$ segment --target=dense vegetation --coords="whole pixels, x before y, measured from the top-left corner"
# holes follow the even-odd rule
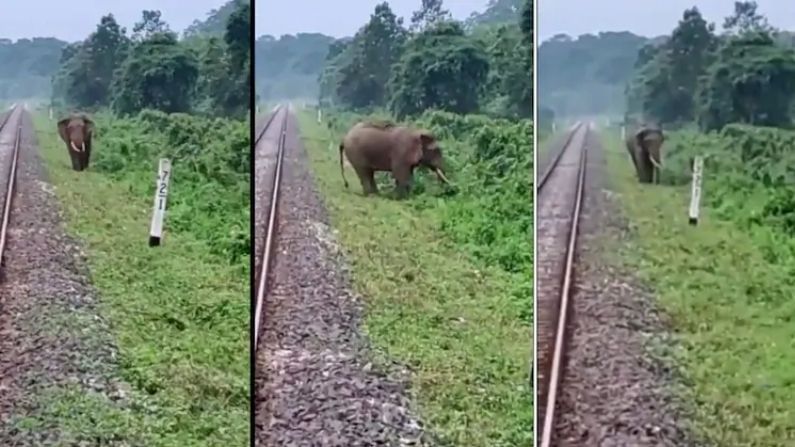
[[[661,180],[669,187],[639,187],[634,177],[620,187],[629,217],[633,219],[640,235],[634,243],[637,253],[628,256],[641,276],[655,287],[663,306],[672,316],[683,347],[676,355],[682,363],[695,416],[692,426],[709,445],[790,445],[795,439],[791,414],[795,377],[786,359],[794,357],[795,328],[792,324],[795,261],[795,178],[793,174],[795,131],[791,130],[795,103],[795,53],[791,34],[772,29],[753,1],[735,2],[734,13],[724,21],[722,33],[704,20],[697,8],[686,9],[674,31],[659,42],[639,50],[627,97],[630,118],[661,122],[668,131]],[[691,163],[694,156],[705,156],[701,218],[697,228],[688,225],[685,211],[691,177]],[[628,167],[623,153],[620,164]]]
[[[314,113],[303,113],[301,125],[313,165],[313,171],[353,269],[355,284],[367,304],[366,332],[379,351],[413,367],[412,383],[423,421],[441,445],[494,446],[532,445],[533,421],[533,396],[528,378],[532,343],[532,176],[532,124],[527,120],[516,121],[427,110],[410,123],[428,128],[440,138],[456,193],[440,185],[434,175],[421,169],[415,172],[414,193],[409,201],[360,197],[354,182],[348,190],[341,183],[337,151],[330,151],[325,139],[329,130],[316,122]],[[358,114],[336,112],[328,121],[332,141],[338,141],[351,125],[364,117]],[[375,177],[385,195],[394,186],[391,177],[385,172]],[[381,113],[374,118],[389,118]]]
[[[430,107],[466,113],[475,110],[499,116],[528,117],[532,115],[532,7],[522,0],[490,0],[485,11],[473,13],[465,22],[453,21],[439,0],[423,0],[420,9],[413,14],[408,27],[403,26],[403,19],[396,17],[387,3],[378,4],[369,22],[352,37],[337,39],[315,33],[300,33],[294,36],[260,36],[255,47],[256,63],[255,72],[257,93],[262,100],[301,98],[346,108],[389,108],[393,114],[412,114]],[[443,77],[462,75],[459,83],[443,81]],[[434,64],[434,57],[444,56],[443,64]],[[422,98],[418,104],[411,104],[413,95]]]
[[[707,24],[696,7],[685,11],[678,25],[662,44],[644,46],[638,54],[635,71],[628,95],[628,112],[663,124],[676,126],[696,121],[702,130],[718,130],[730,123],[744,123],[768,126],[789,126],[792,122],[793,105],[795,97],[795,49],[788,45],[757,11],[755,2],[736,2],[734,14],[725,20],[722,34],[716,34],[714,24]]]
[[[320,126],[302,113],[302,130],[313,161],[313,169],[354,270],[355,285],[367,302],[366,331],[378,350],[412,367],[414,385],[422,418],[442,444],[477,446],[532,444],[533,411],[529,372],[533,304],[532,197],[533,148],[532,99],[532,1],[491,1],[488,9],[464,22],[453,20],[440,0],[423,0],[406,25],[385,2],[376,5],[370,18],[353,37],[330,42],[319,70],[319,97],[326,126]],[[338,151],[328,151],[327,137],[335,144],[356,121],[375,117],[430,129],[440,141],[453,188],[442,187],[431,174],[416,170],[412,196],[405,202],[388,198],[394,183],[388,175],[376,175],[380,188],[387,197],[366,199],[340,185]],[[270,42],[286,56],[291,36]],[[307,45],[301,53],[319,50],[321,36],[314,35],[318,46]],[[271,97],[279,97],[279,83],[268,85]],[[306,44],[312,35],[302,34],[298,37]],[[290,65],[282,64],[285,77]]]
[[[144,11],[140,22],[136,23],[130,35],[119,25],[111,14],[102,17],[96,29],[86,40],[69,45],[63,49],[60,59],[60,67],[53,79],[53,102],[59,107],[94,109],[109,107],[118,114],[128,115],[149,108],[171,113],[175,112],[244,117],[248,108],[250,49],[249,41],[250,17],[250,4],[244,1],[237,1],[225,25],[223,36],[198,37],[196,33],[204,27],[195,24],[191,39],[181,41],[161,18],[159,11]]]
[[[410,28],[405,28],[402,19],[395,16],[387,2],[377,5],[368,23],[361,28],[353,38],[334,42],[328,53],[320,81],[320,99],[322,104],[362,110],[386,108],[397,117],[416,115],[427,109],[436,109],[459,113],[487,112],[495,116],[514,117],[527,117],[532,115],[533,84],[532,79],[532,2],[526,2],[520,14],[517,7],[513,22],[476,26],[473,31],[467,31],[465,25],[452,19],[439,0],[423,0],[421,9],[412,16]],[[490,8],[500,8],[505,2],[492,2]]]
[[[51,78],[58,68],[58,58],[67,43],[54,38],[34,38],[32,39],[20,39],[15,42],[7,39],[0,39],[0,100],[28,98],[48,98],[51,91]]]
[[[90,169],[76,174],[68,165],[64,145],[54,128],[54,122],[41,113],[36,120],[39,144],[48,173],[63,208],[68,231],[79,239],[85,249],[93,287],[97,290],[102,316],[110,321],[119,354],[113,379],[124,384],[128,399],[121,404],[103,394],[75,386],[59,388],[45,396],[34,396],[42,410],[21,424],[56,425],[66,444],[193,445],[243,445],[249,434],[249,361],[240,354],[248,351],[249,329],[249,275],[250,149],[248,114],[249,40],[250,18],[248,1],[231,1],[204,23],[196,23],[187,39],[181,39],[161,20],[159,11],[146,11],[129,34],[108,13],[86,40],[64,47],[53,83],[52,98],[58,117],[73,109],[89,111],[97,126]],[[170,158],[172,167],[163,245],[154,250],[146,245],[152,202],[153,177],[159,158]],[[227,16],[219,35],[217,17],[222,14]]]

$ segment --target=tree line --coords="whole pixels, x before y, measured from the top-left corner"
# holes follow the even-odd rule
[[[0,99],[43,98],[49,97],[51,90],[51,78],[58,68],[58,59],[63,47],[68,43],[55,38],[36,37],[31,39],[19,39],[15,42],[9,39],[0,39]]]
[[[319,79],[319,100],[321,104],[357,110],[387,109],[398,118],[418,114],[429,108],[462,114],[481,113],[514,118],[532,116],[533,98],[533,8],[531,0],[492,0],[486,13],[481,15],[488,22],[478,25],[476,16],[465,22],[454,20],[444,7],[442,0],[422,0],[421,8],[413,14],[407,27],[394,13],[386,1],[377,5],[369,20],[352,38],[335,40],[329,47]],[[494,22],[505,16],[514,18],[512,22]]]
[[[758,11],[756,1],[735,2],[734,13],[723,21],[722,32],[716,32],[715,25],[707,22],[696,7],[685,10],[676,28],[662,43],[645,45],[638,51],[632,78],[627,88],[627,114],[629,119],[651,120],[674,127],[694,122],[704,131],[718,130],[730,123],[743,123],[762,126],[791,127],[795,108],[795,52],[793,46],[793,34],[774,29]]]
[[[242,117],[247,113],[249,100],[249,82],[250,48],[249,44],[250,6],[248,0],[232,0],[233,10],[229,12],[222,35],[191,33],[188,39],[182,39],[162,20],[160,11],[144,10],[140,21],[135,24],[131,33],[119,25],[111,13],[102,17],[96,29],[84,41],[66,45],[61,52],[58,69],[52,80],[52,103],[57,106],[91,110],[106,107],[121,115],[133,114],[144,109],[155,109],[170,113],[177,112]],[[201,26],[194,24],[194,30],[201,30]]]

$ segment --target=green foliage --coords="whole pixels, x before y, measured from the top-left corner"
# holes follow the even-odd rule
[[[717,43],[713,25],[704,20],[696,7],[684,11],[683,16],[669,38],[659,47],[644,47],[639,51],[636,76],[629,89],[628,112],[633,113],[638,112],[642,115],[664,124],[692,121],[695,115],[695,106],[694,99],[699,79],[705,72],[712,59],[711,55]]]
[[[247,279],[249,266],[249,125],[244,122],[145,111],[133,117],[120,119],[106,112],[94,114],[97,130],[91,168],[76,175],[70,166],[64,144],[45,115],[35,117],[40,149],[70,236],[80,240],[90,268],[92,285],[101,297],[102,318],[108,322],[119,354],[110,378],[127,384],[123,401],[70,386],[56,388],[57,395],[31,394],[31,399],[41,400],[42,411],[35,415],[36,422],[59,430],[61,445],[125,444],[155,447],[245,445],[249,429],[249,364],[241,359],[241,352],[249,352],[249,292]],[[146,245],[158,157],[170,157],[173,161],[163,245],[155,250]],[[70,308],[65,317],[74,326],[76,313]],[[72,397],[61,395],[68,390],[76,392]]]
[[[468,29],[473,29],[482,26],[488,26],[512,24],[516,23],[520,14],[525,14],[525,10],[529,4],[532,9],[532,3],[525,0],[489,0],[486,9],[482,12],[473,12],[465,23]]]
[[[186,40],[195,39],[203,39],[213,37],[223,37],[227,29],[227,24],[234,13],[246,7],[250,8],[250,0],[232,0],[227,2],[219,8],[210,11],[204,21],[196,20],[189,26],[185,30],[183,34]]]
[[[478,37],[488,56],[489,66],[488,77],[481,95],[481,100],[484,104],[483,108],[485,112],[492,116],[518,118],[532,116],[533,91],[532,66],[532,40],[528,40],[518,24],[510,24],[481,29]]]
[[[61,58],[61,66],[53,82],[54,89],[53,94],[68,104],[91,108],[109,104],[111,93],[111,87],[116,69],[125,58],[129,50],[130,40],[125,34],[126,30],[119,26],[112,14],[102,17],[96,29],[83,43],[65,48]]]
[[[412,366],[412,386],[422,418],[439,445],[482,447],[533,445],[533,406],[528,357],[532,344],[532,125],[528,122],[514,122],[473,115],[464,116],[443,112],[426,112],[411,124],[432,129],[437,135],[457,193],[449,191],[424,169],[415,170],[415,193],[406,201],[392,200],[386,194],[394,185],[386,172],[376,175],[384,195],[366,198],[342,185],[337,150],[329,150],[328,136],[335,145],[353,123],[362,119],[390,119],[382,112],[367,116],[324,110],[327,127],[318,124],[312,112],[301,113],[301,126],[318,186],[323,195],[341,245],[351,263],[355,287],[366,298],[367,308],[364,323],[375,347],[390,358]]]
[[[239,262],[248,256],[250,245],[248,234],[249,196],[249,133],[247,123],[219,118],[208,118],[179,114],[169,114],[152,110],[145,110],[130,118],[122,119],[101,115],[94,117],[100,130],[96,144],[103,150],[97,150],[92,165],[98,172],[107,174],[114,180],[125,183],[142,196],[147,196],[150,191],[154,160],[164,157],[172,160],[174,182],[180,186],[171,189],[169,199],[169,227],[176,231],[189,231],[208,244],[211,252],[231,262]]]
[[[377,5],[369,21],[356,35],[346,49],[352,52],[348,63],[339,67],[339,82],[336,87],[336,95],[343,104],[353,108],[379,107],[385,105],[387,100],[387,85],[393,65],[400,57],[406,37],[406,31],[402,25],[402,20],[394,15],[387,2]]]
[[[198,63],[193,53],[179,43],[173,33],[156,33],[134,46],[130,55],[121,66],[114,84],[114,95],[111,105],[114,111],[120,114],[131,114],[149,107],[170,113],[190,111],[192,97],[198,77]]]
[[[689,182],[690,159],[697,155],[707,156],[704,181],[708,192],[704,197],[705,205],[715,210],[718,217],[735,222],[747,229],[753,226],[771,228],[791,238],[795,235],[795,153],[791,149],[795,144],[795,131],[735,124],[727,125],[720,133],[701,134],[694,132],[673,132],[667,146],[666,165],[660,177],[668,184],[685,184]]]
[[[532,183],[533,161],[533,124],[528,120],[515,122],[478,115],[463,116],[445,112],[433,111],[421,115],[416,124],[432,131],[443,143],[445,157],[459,190],[457,195],[450,199],[442,229],[458,243],[470,250],[474,255],[489,265],[498,265],[507,272],[524,274],[527,282],[518,285],[516,298],[525,301],[528,319],[532,308],[532,293],[522,294],[531,290],[533,259],[532,241],[533,205]]]
[[[376,7],[369,21],[353,37],[335,40],[319,34],[302,34],[280,37],[264,36],[258,39],[255,73],[259,97],[264,99],[289,98],[317,99],[325,107],[341,107],[363,111],[389,107],[398,115],[417,114],[430,107],[456,112],[477,111],[500,117],[525,118],[532,116],[533,91],[532,60],[532,2],[525,0],[492,0],[484,12],[475,14],[464,24],[450,20],[441,0],[424,0],[419,10],[413,14],[411,30],[407,31],[385,2]]]
[[[449,11],[443,8],[443,0],[421,0],[421,8],[412,14],[410,30],[413,32],[421,31],[439,24],[443,22],[452,20],[452,16]]]
[[[635,66],[635,75],[627,90],[628,111],[664,124],[682,125],[695,120],[703,130],[718,130],[730,123],[745,123],[770,126],[790,126],[795,105],[795,53],[785,33],[779,33],[769,26],[765,18],[756,12],[756,2],[735,2],[735,13],[724,22],[725,33],[717,37],[714,33],[714,25],[706,23],[696,8],[684,10],[682,19],[665,42],[658,46],[646,46],[639,51]]]
[[[324,67],[319,76],[320,104],[363,111],[386,107],[397,117],[417,115],[430,108],[457,113],[483,112],[496,117],[526,118],[532,115],[533,92],[532,60],[532,3],[526,0],[520,18],[518,2],[492,1],[484,14],[511,19],[511,23],[493,25],[491,18],[482,23],[475,19],[469,22],[470,33],[462,22],[451,20],[441,1],[428,0],[414,13],[410,32],[405,30],[385,3],[377,6],[371,20],[353,38],[336,41],[328,49]]]
[[[793,207],[780,206],[793,194],[779,187],[765,187],[756,178],[765,178],[767,170],[789,169],[778,160],[790,160],[793,132],[730,125],[719,134],[704,135],[693,132],[672,132],[670,140],[678,154],[668,165],[677,164],[676,173],[687,171],[691,155],[708,153],[703,186],[701,218],[697,226],[690,226],[685,212],[690,190],[686,187],[640,186],[618,138],[613,138],[608,146],[619,150],[608,151],[611,181],[621,195],[623,208],[637,237],[604,253],[622,255],[621,270],[635,272],[640,280],[653,287],[658,303],[670,318],[677,345],[670,360],[682,377],[679,399],[690,403],[690,427],[698,437],[693,444],[721,446],[785,446],[795,441],[791,404],[795,398],[795,374],[788,359],[795,357],[795,326],[791,323],[795,301],[795,238],[786,232],[787,221],[776,216]],[[755,157],[759,167],[742,166],[742,155]],[[760,223],[755,216],[764,216]]]
[[[0,39],[0,100],[38,97],[43,98],[49,97],[51,91],[50,80],[58,68],[58,59],[62,49],[66,47],[67,43],[54,38],[34,38],[32,39],[20,39],[15,42],[7,39]]]
[[[143,10],[141,22],[136,23],[130,36],[116,22],[112,15],[103,17],[96,30],[84,41],[65,47],[61,54],[60,67],[53,79],[53,103],[59,108],[97,109],[110,106],[116,113],[133,114],[148,108],[170,112],[196,112],[209,115],[244,116],[248,108],[250,50],[248,43],[248,32],[250,28],[250,4],[244,0],[231,0],[221,9],[227,12],[223,40],[198,31],[202,26],[193,27],[188,40],[180,41],[161,18],[160,11]],[[207,20],[215,22],[221,12],[216,10]],[[234,9],[228,12],[230,5],[234,5]]]
[[[399,118],[418,114],[427,109],[435,108],[463,114],[478,111],[478,95],[480,86],[484,84],[488,71],[488,62],[482,49],[466,36],[462,27],[457,22],[443,22],[426,30],[411,39],[393,72],[389,84],[391,90],[389,108]]]
[[[795,50],[781,46],[775,42],[771,36],[760,33],[745,33],[739,37],[729,38],[719,50],[716,61],[709,69],[703,87],[698,93],[701,108],[698,118],[700,126],[706,130],[715,130],[733,122],[746,123],[767,126],[789,126],[792,120],[792,105],[795,98]]]

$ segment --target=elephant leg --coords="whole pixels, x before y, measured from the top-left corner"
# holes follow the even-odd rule
[[[374,178],[374,170],[367,168],[353,167],[356,173],[360,180],[363,189],[363,193],[366,197],[371,194],[377,194],[378,190]]]
[[[396,165],[392,169],[392,173],[396,183],[396,194],[399,199],[403,199],[407,197],[411,189],[413,177],[412,169],[410,166]]]
[[[91,143],[87,141],[85,151],[83,154],[83,165],[82,167],[84,170],[88,168],[90,159],[91,151]]]
[[[74,152],[68,145],[67,147],[68,153],[70,157],[73,170],[76,171],[80,171],[81,169],[81,162],[79,158],[79,155]]]
[[[640,179],[641,183],[652,183],[654,174],[653,171],[654,168],[649,159],[645,150],[642,150],[638,161],[640,169]]]

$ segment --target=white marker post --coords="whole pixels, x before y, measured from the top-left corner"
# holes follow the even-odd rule
[[[621,127],[621,138],[622,140],[626,139],[626,128],[623,124]]]
[[[554,134],[555,133],[557,128],[556,123],[557,122],[553,122],[552,125],[552,129]]]
[[[255,110],[255,114],[258,115],[259,115],[260,111],[260,106],[258,105],[256,105]]]
[[[694,158],[693,164],[691,198],[689,210],[689,223],[692,225],[697,225],[699,217],[699,208],[702,189],[703,167],[703,157],[699,156]]]
[[[163,223],[166,207],[166,202],[171,171],[171,162],[167,159],[160,159],[159,164],[159,169],[157,181],[157,185],[154,202],[154,208],[150,231],[149,244],[150,247],[159,246],[162,237],[163,229]]]
[[[52,121],[53,119],[53,109],[51,106],[49,109],[49,120]]]
[[[320,124],[322,121],[322,110],[320,109],[318,109],[317,118],[317,122]]]

